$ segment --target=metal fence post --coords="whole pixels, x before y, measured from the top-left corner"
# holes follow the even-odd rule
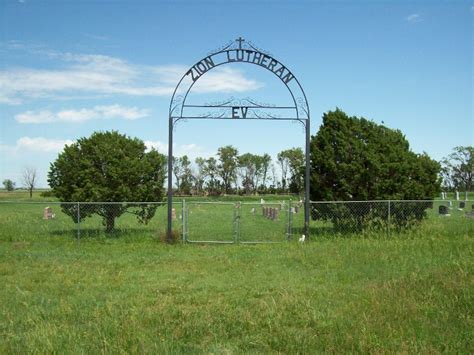
[[[390,237],[391,233],[391,206],[391,202],[392,201],[388,200],[388,222],[387,220],[388,227],[387,225],[388,231],[388,237]]]
[[[238,226],[237,231],[237,241],[240,242],[240,236],[241,238],[240,231],[240,221],[242,217],[242,201],[239,201],[239,208],[237,212],[238,218],[237,222]]]
[[[237,225],[237,216],[236,218],[237,210],[237,204],[234,204],[233,213],[233,242],[236,243]]]
[[[287,226],[287,240],[289,240],[291,239],[292,227],[292,213],[291,209],[292,201],[291,198],[288,202],[288,207],[287,211],[288,215]]]
[[[185,211],[186,207],[185,199],[183,199],[182,202],[182,209],[181,213],[182,221],[182,242],[184,243],[186,240],[186,215]]]
[[[240,228],[241,212],[242,204],[239,200],[238,204],[237,213],[237,242],[241,241],[240,240]]]
[[[76,220],[77,224],[77,240],[80,240],[80,202],[77,202],[77,222]]]

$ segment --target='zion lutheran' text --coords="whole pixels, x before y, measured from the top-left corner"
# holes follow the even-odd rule
[[[220,64],[236,62],[246,62],[259,65],[271,71],[281,79],[286,85],[294,78],[293,74],[284,66],[279,62],[271,57],[263,53],[250,50],[237,49],[225,51],[227,60]],[[192,80],[195,81],[206,72],[216,66],[216,65],[211,55],[196,63],[185,75],[191,75]]]

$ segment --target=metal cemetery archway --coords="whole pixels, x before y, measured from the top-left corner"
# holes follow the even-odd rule
[[[304,91],[298,80],[289,69],[267,52],[259,49],[251,43],[240,37],[217,50],[212,52],[192,66],[182,77],[175,88],[170,104],[169,111],[168,171],[168,222],[167,231],[169,240],[171,240],[172,226],[172,199],[173,195],[172,184],[173,130],[177,122],[181,120],[216,119],[223,120],[229,119],[234,120],[265,120],[298,121],[302,123],[305,128],[306,143],[305,148],[305,221],[304,226],[305,236],[309,235],[309,220],[310,216],[309,203],[310,164],[309,157],[310,127],[310,115],[308,102]],[[223,102],[199,105],[186,103],[188,95],[196,82],[207,72],[219,66],[233,63],[249,63],[263,67],[277,76],[286,87],[291,97],[293,105],[287,106],[280,106],[258,103],[250,99],[235,100],[231,99]]]

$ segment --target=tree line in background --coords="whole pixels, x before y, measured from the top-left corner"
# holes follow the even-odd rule
[[[474,169],[474,147],[470,146],[463,147],[462,145],[454,148],[451,154],[441,160],[441,175],[443,182],[443,189],[449,191],[472,191],[473,187]]]
[[[36,168],[32,167],[27,167],[23,170],[22,177],[22,183],[23,187],[27,189],[29,193],[30,198],[32,198],[33,191],[36,187],[38,178],[38,176]],[[3,181],[4,189],[7,191],[14,191],[15,189],[15,182],[14,182],[10,179],[6,179]]]
[[[215,196],[223,194],[238,194],[293,193],[298,194],[304,190],[303,176],[301,172],[304,167],[304,155],[301,148],[293,148],[279,152],[275,163],[269,154],[260,155],[249,153],[240,155],[235,147],[229,145],[218,148],[217,157],[204,158],[200,157],[196,158],[193,167],[191,161],[186,155],[173,158],[173,174],[176,185],[176,193],[184,195],[208,195]]]
[[[409,150],[409,145],[402,133],[376,124],[363,118],[349,117],[342,111],[338,109],[324,114],[323,125],[318,133],[311,140],[311,156],[312,176],[311,185],[318,188],[313,190],[312,199],[322,200],[355,199],[411,198],[432,197],[440,187],[427,180],[427,171],[433,176],[435,170],[442,182],[441,187],[444,191],[472,191],[474,171],[474,146],[455,147],[450,155],[442,159],[437,166],[425,153],[416,155]],[[216,157],[205,158],[199,157],[192,162],[187,156],[173,158],[173,174],[175,182],[175,193],[183,195],[259,194],[291,193],[300,194],[304,191],[304,154],[301,148],[293,148],[281,151],[274,160],[267,154],[260,155],[249,153],[240,155],[235,147],[229,145],[219,148]],[[22,173],[22,187],[29,191],[30,197],[37,184],[37,169],[28,166]],[[15,182],[6,178],[3,182],[5,190],[12,191],[16,188]],[[408,172],[417,172],[418,176],[411,176]]]

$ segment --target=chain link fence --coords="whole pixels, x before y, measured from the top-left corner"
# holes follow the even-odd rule
[[[118,237],[136,240],[141,237],[148,238],[165,239],[167,224],[167,202],[132,202],[98,203],[73,202],[69,203],[53,202],[0,202],[0,240],[12,240],[37,239],[41,237],[61,237],[68,236],[78,239],[85,238]],[[454,232],[474,234],[474,201],[460,201],[387,201],[311,202],[310,238],[365,236],[389,237],[397,234],[428,229],[432,232],[448,228]],[[302,201],[239,202],[211,202],[182,200],[174,202],[172,212],[173,229],[182,241],[193,243],[272,243],[299,239],[304,232],[304,205]]]
[[[99,202],[95,203],[87,202],[0,202],[0,237],[4,240],[21,240],[40,237],[69,236],[79,239],[97,237],[121,237],[137,239],[141,237],[163,238],[166,234],[167,212],[167,204],[163,202],[109,202],[105,203]],[[173,203],[173,217],[176,221],[174,227],[182,235],[182,227],[183,203]]]
[[[463,232],[474,233],[474,201],[425,200],[427,201],[391,200],[389,201],[357,201],[311,202],[311,214],[310,233],[311,237],[325,236],[329,237],[340,236],[350,237],[355,236],[391,236],[404,233],[412,233],[429,229],[433,232],[435,227],[441,230],[448,228],[457,232]],[[301,232],[304,221],[300,218],[293,225],[294,230]]]

